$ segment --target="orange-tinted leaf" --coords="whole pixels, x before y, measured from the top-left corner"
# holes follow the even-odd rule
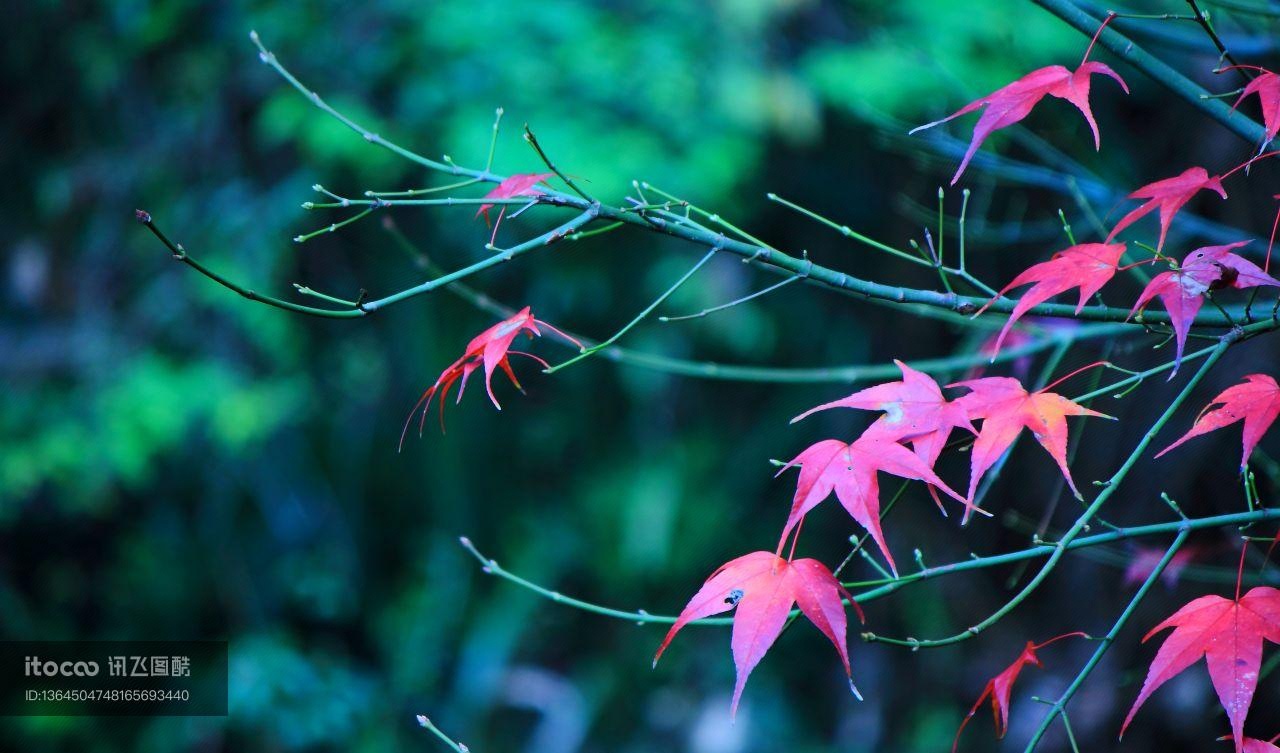
[[[1243,725],[1256,690],[1264,640],[1280,644],[1280,590],[1269,587],[1255,587],[1237,601],[1214,595],[1204,596],[1189,602],[1145,636],[1144,642],[1163,629],[1175,628],[1161,646],[1150,667],[1142,688],[1121,729],[1121,736],[1138,710],[1154,691],[1204,656],[1212,683],[1230,722],[1237,751],[1242,751],[1244,742]]]
[[[1196,420],[1190,430],[1176,441],[1158,453],[1155,457],[1160,457],[1190,439],[1244,420],[1243,447],[1240,468],[1244,468],[1250,455],[1263,436],[1280,414],[1280,388],[1274,378],[1263,374],[1246,375],[1243,382],[1228,388],[1214,398]]]
[[[976,313],[980,314],[998,298],[1013,288],[1035,283],[1018,301],[1004,326],[997,337],[992,352],[992,359],[997,355],[1004,340],[1014,323],[1030,309],[1073,288],[1079,288],[1076,313],[1114,276],[1126,247],[1124,243],[1114,244],[1087,243],[1073,246],[1054,254],[1050,260],[1029,267],[999,291],[998,295]]]
[[[969,388],[971,392],[959,398],[971,417],[984,420],[972,450],[970,483],[967,498],[971,506],[981,478],[1013,443],[1024,428],[1030,430],[1037,441],[1056,462],[1075,496],[1082,498],[1069,472],[1066,457],[1068,438],[1066,416],[1112,417],[1083,407],[1058,394],[1044,391],[1028,393],[1018,380],[1006,377],[986,377],[979,379],[959,382],[949,386]]]
[[[794,604],[835,646],[855,694],[846,644],[847,620],[843,600],[848,599],[862,617],[861,610],[824,564],[812,559],[788,561],[770,552],[758,551],[736,558],[717,569],[687,604],[664,638],[654,658],[655,665],[677,632],[691,621],[735,609],[731,641],[737,676],[731,710],[735,714],[747,677],[779,636]]]

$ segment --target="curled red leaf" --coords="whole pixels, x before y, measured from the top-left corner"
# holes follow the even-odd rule
[[[1033,265],[1019,274],[976,314],[980,314],[996,300],[1010,290],[1028,284],[1036,283],[1021,296],[995,341],[991,356],[994,360],[1005,338],[1016,321],[1034,307],[1073,288],[1079,289],[1076,313],[1113,277],[1126,248],[1124,243],[1113,244],[1087,243],[1073,246],[1054,254],[1050,260]]]
[[[501,369],[518,389],[522,390],[509,361],[509,355],[523,355],[546,367],[548,363],[534,354],[509,350],[517,337],[524,332],[528,337],[541,336],[540,327],[544,327],[580,347],[581,343],[571,336],[534,317],[528,305],[515,314],[480,333],[469,342],[463,355],[444,370],[431,386],[424,391],[410,413],[401,436],[401,446],[412,418],[421,408],[420,430],[431,404],[432,397],[439,396],[441,429],[444,430],[444,402],[450,390],[456,382],[459,386],[456,402],[461,400],[468,379],[476,369],[483,367],[487,394],[497,409],[502,409],[493,391],[492,378],[495,370]]]
[[[1091,129],[1097,149],[1100,145],[1100,134],[1089,103],[1091,74],[1101,74],[1111,77],[1128,93],[1127,84],[1113,69],[1100,62],[1084,62],[1074,72],[1060,65],[1049,66],[1035,70],[997,90],[966,105],[945,118],[911,129],[910,134],[935,126],[976,110],[985,108],[974,129],[970,144],[951,182],[955,184],[984,140],[993,132],[1017,123],[1025,118],[1046,95],[1067,100],[1079,109]]]
[[[1127,214],[1115,225],[1105,241],[1109,243],[1122,231],[1147,214],[1159,208],[1160,235],[1157,248],[1162,250],[1167,232],[1175,215],[1199,190],[1212,190],[1226,200],[1227,194],[1222,184],[1222,176],[1210,176],[1204,168],[1196,166],[1189,168],[1177,176],[1153,182],[1137,189],[1127,197],[1133,199],[1147,199],[1144,203]]]
[[[997,739],[1003,738],[1007,730],[1012,688],[1022,670],[1028,665],[1044,667],[1037,655],[1037,651],[1059,640],[1071,637],[1086,637],[1086,633],[1074,632],[1053,638],[1039,644],[1028,641],[1022,651],[1012,664],[988,681],[980,696],[966,715],[957,731],[953,744],[953,753],[957,750],[961,733],[985,701],[990,697]]]

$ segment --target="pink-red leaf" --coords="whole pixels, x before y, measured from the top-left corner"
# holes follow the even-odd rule
[[[1271,277],[1255,264],[1231,251],[1250,242],[1242,241],[1230,244],[1200,248],[1188,254],[1183,260],[1178,270],[1162,272],[1151,279],[1136,301],[1130,315],[1134,315],[1156,297],[1160,299],[1169,315],[1175,334],[1175,361],[1169,379],[1176,375],[1185,349],[1185,344],[1190,328],[1203,304],[1205,293],[1226,288],[1245,289],[1260,286],[1280,286],[1280,281]]]
[[[1179,175],[1145,185],[1131,193],[1128,198],[1135,199],[1147,199],[1144,203],[1127,214],[1116,224],[1106,239],[1108,243],[1123,230],[1147,214],[1159,208],[1160,235],[1157,247],[1162,250],[1170,224],[1177,213],[1199,190],[1212,190],[1224,199],[1228,198],[1219,176],[1210,176],[1203,167],[1190,167]]]
[[[1236,109],[1245,98],[1251,95],[1256,95],[1261,106],[1265,128],[1265,141],[1270,143],[1280,131],[1280,75],[1268,70],[1263,69],[1261,74],[1251,80],[1245,87],[1231,108]]]
[[[1144,547],[1137,548],[1124,572],[1124,585],[1131,586],[1145,582],[1163,559],[1166,552],[1164,547]],[[1174,553],[1161,575],[1161,580],[1170,588],[1176,585],[1183,570],[1200,553],[1197,547],[1187,544]]]
[[[518,389],[523,391],[509,362],[509,355],[523,355],[547,367],[546,362],[533,354],[509,350],[519,334],[526,333],[528,337],[541,336],[540,327],[544,327],[577,345],[582,346],[577,340],[547,323],[534,317],[527,305],[515,314],[485,330],[469,342],[463,355],[444,370],[433,384],[424,391],[407,419],[401,438],[402,444],[413,416],[421,409],[421,422],[424,422],[433,397],[439,397],[442,432],[444,427],[443,416],[444,403],[448,393],[455,383],[459,385],[457,400],[460,401],[468,379],[475,370],[483,366],[487,394],[497,409],[502,409],[493,391],[491,381],[495,370],[501,369]]]
[[[1190,602],[1157,626],[1143,638],[1144,642],[1160,631],[1175,628],[1161,646],[1150,667],[1142,688],[1121,729],[1121,736],[1138,710],[1154,691],[1204,656],[1212,683],[1230,722],[1237,751],[1243,751],[1243,725],[1256,690],[1264,640],[1280,644],[1280,590],[1269,587],[1255,587],[1237,601],[1214,595],[1204,596]]]
[[[834,492],[838,500],[860,526],[866,529],[881,551],[892,570],[896,573],[896,565],[885,540],[880,520],[879,490],[877,472],[884,472],[904,478],[925,481],[961,502],[966,501],[942,481],[924,461],[900,444],[870,430],[850,444],[833,439],[819,441],[802,452],[783,467],[779,474],[794,465],[801,466],[792,506],[778,546],[779,552],[790,533],[806,514]]]
[[[846,643],[847,625],[844,600],[854,605],[861,619],[861,610],[826,566],[814,559],[787,561],[770,552],[759,551],[742,556],[727,563],[714,572],[684,608],[662,642],[654,658],[655,665],[677,632],[691,621],[735,609],[731,641],[737,676],[731,710],[735,713],[748,676],[779,636],[794,604],[835,646],[854,692]]]
[[[951,182],[955,184],[984,140],[993,132],[1022,121],[1046,95],[1067,100],[1077,107],[1086,119],[1094,138],[1096,149],[1101,145],[1098,128],[1090,108],[1089,97],[1091,74],[1101,74],[1113,78],[1128,93],[1127,85],[1117,73],[1104,64],[1096,62],[1084,62],[1073,72],[1059,64],[1037,69],[993,92],[970,103],[943,119],[912,129],[911,133],[930,128],[981,108],[985,108],[974,129],[970,144]]]
[[[1196,420],[1190,430],[1176,441],[1158,453],[1159,457],[1193,438],[1244,420],[1243,449],[1240,467],[1244,468],[1250,455],[1261,439],[1280,414],[1280,388],[1274,378],[1264,374],[1246,375],[1243,382],[1228,388],[1215,397]]]
[[[524,196],[540,196],[543,192],[535,188],[536,184],[553,177],[553,173],[530,173],[512,175],[503,180],[483,197],[487,199],[506,199]],[[488,212],[494,205],[487,203],[481,205],[474,216],[478,217],[483,214],[488,222],[489,217]]]
[[[1012,664],[988,681],[980,696],[966,715],[957,731],[953,744],[953,753],[957,750],[961,733],[986,700],[990,697],[997,739],[1003,738],[1007,730],[1011,695],[1012,688],[1022,670],[1028,665],[1044,667],[1037,655],[1037,651],[1061,639],[1078,636],[1083,637],[1085,633],[1075,632],[1056,637],[1039,644],[1028,641],[1022,651]]]
[[[1087,243],[1072,246],[1053,255],[1049,261],[1038,263],[1025,270],[999,291],[998,295],[979,310],[979,315],[998,298],[1014,288],[1034,283],[1019,299],[994,344],[992,358],[997,355],[1004,340],[1014,323],[1028,311],[1040,304],[1073,288],[1080,289],[1076,310],[1077,314],[1086,304],[1114,275],[1126,248],[1124,243],[1113,244]]]
[[[1112,417],[1083,407],[1058,394],[1045,391],[1028,393],[1018,380],[1007,377],[987,377],[964,381],[948,386],[968,388],[971,392],[959,398],[971,417],[983,420],[971,453],[971,475],[967,498],[971,505],[981,478],[1013,443],[1024,428],[1030,430],[1037,441],[1055,461],[1075,496],[1081,497],[1068,468],[1066,454],[1068,439],[1066,416]]]
[[[931,377],[895,359],[895,363],[903,373],[903,379],[866,388],[844,398],[817,406],[793,418],[792,424],[816,412],[836,408],[848,408],[885,412],[867,431],[891,441],[907,441],[926,466],[933,468],[947,442],[953,428],[962,428],[976,434],[976,430],[963,408],[958,403],[947,401],[936,381]],[[945,511],[932,485],[929,490],[945,516]]]

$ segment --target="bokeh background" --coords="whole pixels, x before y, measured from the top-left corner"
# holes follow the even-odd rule
[[[476,391],[450,410],[448,435],[429,430],[395,451],[402,423],[418,394],[492,318],[444,292],[414,299],[361,322],[308,320],[242,300],[176,263],[132,217],[144,207],[196,257],[254,288],[289,297],[294,281],[347,297],[407,288],[424,275],[374,220],[296,246],[290,239],[343,216],[299,209],[317,182],[347,195],[439,182],[329,120],[257,60],[249,29],[339,109],[421,152],[482,164],[495,106],[507,109],[494,169],[508,174],[539,167],[518,130],[527,121],[561,166],[616,203],[641,179],[714,210],[776,245],[867,278],[931,287],[936,278],[845,239],[764,199],[771,190],[898,246],[937,230],[936,187],[950,177],[972,120],[908,142],[903,133],[1043,64],[1075,64],[1087,40],[1029,2],[718,0],[714,2],[173,2],[9,3],[3,62],[0,353],[0,622],[6,639],[228,638],[232,655],[229,717],[208,719],[3,719],[0,737],[19,751],[407,751],[444,749],[413,721],[422,712],[475,751],[943,751],[985,680],[1014,659],[1023,642],[1077,629],[1104,632],[1134,590],[1122,577],[1129,546],[1072,559],[1031,602],[975,642],[919,654],[851,640],[855,675],[867,701],[851,699],[829,645],[807,624],[787,632],[753,675],[735,725],[727,714],[733,671],[724,629],[687,629],[655,671],[648,664],[664,630],[576,611],[482,574],[456,541],[462,534],[513,571],[560,591],[611,606],[673,614],[719,562],[773,544],[793,487],[768,464],[826,436],[851,436],[867,419],[835,414],[789,427],[789,416],[847,393],[847,385],[708,382],[592,359],[548,379],[522,364],[527,397],[501,385],[501,414]],[[1225,170],[1254,150],[1118,62],[1134,94],[1095,80],[1104,151],[1095,154],[1080,116],[1062,101],[1048,101],[969,170],[968,255],[977,274],[998,285],[1064,243],[1059,207],[1083,239],[1097,239],[1091,214],[1111,220],[1124,191],[1198,163]],[[691,323],[644,322],[623,343],[639,351],[725,363],[812,366],[871,364],[972,351],[983,332],[798,285]],[[698,249],[629,230],[531,255],[471,280],[488,294],[564,327],[603,338],[625,323],[692,264]],[[1021,547],[1052,505],[1061,526],[1074,505],[1041,449],[1021,443],[986,504],[1002,514],[964,529],[939,517],[922,488],[911,488],[886,527],[900,564],[917,548],[930,564]],[[1143,631],[1194,595],[1229,592],[1235,554],[1225,534],[1204,534],[1180,585],[1158,589],[1070,708],[1084,749],[1108,751],[1154,650],[1137,644]],[[1241,509],[1234,431],[1190,445],[1174,462],[1141,465],[1106,512],[1117,523],[1165,521],[1164,489],[1196,515]],[[888,635],[946,635],[990,613],[1028,574],[1012,568],[915,586],[867,609],[871,628]],[[1202,667],[1162,689],[1141,714],[1123,750],[1206,750],[1226,728]],[[1196,241],[1268,235],[1276,170],[1262,165],[1223,202],[1200,199],[1170,241],[1177,254]],[[1080,484],[1109,475],[1174,389],[1157,378],[1122,400],[1097,403],[1121,422],[1078,424]],[[489,229],[465,208],[394,211],[395,223],[438,264],[451,269],[481,258]],[[1194,23],[1121,20],[1118,25],[1216,92],[1238,87]],[[1006,749],[1020,749],[1043,711],[1029,696],[1059,693],[1093,646],[1069,641],[1045,652],[1047,668],[1023,674]],[[776,281],[732,259],[717,259],[661,311],[693,313]],[[1212,7],[1220,32],[1247,63],[1275,63],[1275,18]],[[1058,372],[1109,355],[1130,368],[1167,359],[1155,336],[1077,346]],[[835,565],[854,529],[835,506],[815,512],[800,549]],[[1265,338],[1234,350],[1192,402],[1277,359]],[[1280,690],[1264,679],[1249,730],[1271,737]],[[501,227],[508,244],[552,226],[556,210],[537,209]],[[963,750],[997,750],[985,711],[966,732]],[[942,463],[943,477],[963,483],[966,455]],[[532,346],[553,361],[571,353],[548,338]],[[1146,12],[1186,13],[1173,1],[1130,4]],[[1274,464],[1263,459],[1262,492],[1275,492]],[[949,228],[961,197],[946,196]],[[1059,727],[1043,750],[1065,748]],[[1108,296],[1137,295],[1130,280]]]

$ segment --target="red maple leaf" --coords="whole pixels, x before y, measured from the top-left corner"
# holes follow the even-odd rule
[[[1015,322],[1030,309],[1072,288],[1080,288],[1076,313],[1113,277],[1126,248],[1124,243],[1112,244],[1088,243],[1072,246],[1054,254],[1049,261],[1038,263],[1020,273],[974,315],[979,315],[1000,297],[1013,288],[1035,283],[1018,301],[995,341],[992,358],[998,353],[1005,337]]]
[[[1072,479],[1066,460],[1068,437],[1066,416],[1112,417],[1083,407],[1063,396],[1047,391],[1048,387],[1029,394],[1018,380],[1007,377],[986,377],[956,383],[949,387],[966,387],[972,391],[956,401],[963,404],[971,418],[982,418],[982,425],[972,448],[970,483],[967,498],[971,506],[981,478],[1013,443],[1024,428],[1030,430],[1037,441],[1057,463],[1074,495],[1082,498]]]
[[[534,187],[536,184],[552,177],[554,173],[531,173],[527,174],[517,174],[507,177],[481,198],[505,199],[523,196],[536,196],[544,193]],[[494,204],[482,203],[474,216],[479,217],[482,213],[488,223],[489,219],[488,211]]]
[[[1227,194],[1222,184],[1223,176],[1210,176],[1204,168],[1198,166],[1189,168],[1177,176],[1153,182],[1136,190],[1127,197],[1133,199],[1148,199],[1143,204],[1126,214],[1114,227],[1106,239],[1108,243],[1123,230],[1144,216],[1158,208],[1161,229],[1157,248],[1162,250],[1170,224],[1177,213],[1199,190],[1212,190],[1226,200]]]
[[[779,474],[794,465],[801,465],[792,506],[778,546],[779,553],[788,536],[806,514],[824,500],[834,491],[838,500],[860,526],[868,531],[896,575],[896,566],[885,540],[880,521],[879,491],[877,473],[881,471],[907,479],[921,480],[933,485],[966,505],[966,520],[969,514],[969,503],[944,483],[924,461],[896,441],[869,430],[849,445],[837,439],[822,440],[810,446],[783,467]]]
[[[846,644],[847,621],[843,598],[853,605],[861,620],[863,616],[861,609],[826,566],[815,559],[785,560],[771,552],[757,551],[742,556],[723,565],[712,574],[684,608],[664,638],[654,658],[655,665],[677,632],[691,621],[736,609],[732,628],[731,645],[737,674],[731,710],[735,714],[747,677],[779,636],[786,623],[793,604],[835,645],[855,695],[861,698],[853,684]]]
[[[1084,632],[1073,632],[1052,638],[1039,644],[1028,641],[1021,653],[1012,664],[988,681],[979,697],[965,717],[957,731],[953,744],[953,753],[957,750],[960,736],[964,728],[975,715],[985,700],[991,699],[992,708],[997,739],[1002,739],[1007,732],[1010,700],[1012,688],[1023,668],[1029,664],[1044,668],[1036,652],[1057,641],[1071,637],[1088,637]]]
[[[509,354],[525,356],[547,367],[544,360],[530,353],[509,350],[517,336],[523,332],[530,338],[541,335],[540,327],[544,327],[580,347],[581,343],[571,336],[532,316],[530,307],[526,306],[515,314],[485,330],[470,341],[463,355],[444,370],[433,384],[424,391],[411,412],[402,432],[401,445],[413,416],[421,408],[420,432],[433,396],[439,396],[442,432],[444,428],[443,410],[445,398],[454,384],[460,384],[456,401],[461,400],[468,379],[475,370],[483,366],[487,393],[497,409],[502,409],[493,391],[491,381],[495,370],[501,368],[518,390],[523,390],[510,365]]]
[[[1023,120],[1046,95],[1067,100],[1077,107],[1085,118],[1093,134],[1096,148],[1100,147],[1100,135],[1089,104],[1090,78],[1091,74],[1102,74],[1114,78],[1128,94],[1127,85],[1117,73],[1105,64],[1097,62],[1083,62],[1074,72],[1060,65],[1049,66],[1035,70],[995,91],[968,104],[945,118],[911,129],[910,134],[929,128],[982,108],[986,108],[975,126],[970,144],[951,182],[955,184],[982,143],[993,132]]]
[[[1230,722],[1237,752],[1243,750],[1243,725],[1256,690],[1264,639],[1280,644],[1280,590],[1269,587],[1255,587],[1242,598],[1230,599],[1215,595],[1204,596],[1191,601],[1144,636],[1144,642],[1157,633],[1171,627],[1175,629],[1163,643],[1151,665],[1143,686],[1121,729],[1121,736],[1138,710],[1155,690],[1205,656],[1212,683]]]
[[[1245,377],[1243,382],[1228,388],[1215,397],[1197,418],[1188,432],[1155,456],[1159,457],[1190,439],[1244,420],[1242,466],[1243,470],[1251,453],[1280,414],[1280,388],[1273,377],[1263,374],[1250,374]]]
[[[1154,297],[1159,297],[1169,315],[1175,334],[1175,363],[1168,379],[1175,377],[1181,361],[1190,327],[1203,304],[1205,293],[1224,288],[1244,289],[1260,286],[1280,286],[1280,281],[1272,278],[1256,265],[1231,251],[1251,241],[1242,241],[1230,244],[1200,248],[1188,254],[1177,270],[1165,271],[1152,278],[1135,302],[1130,317],[1142,310]]]
[[[1231,108],[1236,109],[1245,98],[1251,95],[1257,95],[1261,106],[1265,129],[1265,143],[1273,140],[1280,131],[1280,75],[1263,68],[1257,68],[1261,73],[1247,84]],[[1221,70],[1229,70],[1248,67],[1253,68],[1252,66],[1229,66]]]
[[[962,428],[977,434],[968,416],[958,403],[946,401],[936,380],[896,359],[895,363],[902,372],[904,379],[866,388],[844,398],[817,406],[793,418],[790,423],[795,423],[816,412],[834,408],[847,408],[884,411],[885,415],[879,418],[868,430],[893,441],[908,441],[920,459],[929,467],[933,467],[945,446],[953,428]],[[930,487],[936,503],[942,509],[941,502]]]

